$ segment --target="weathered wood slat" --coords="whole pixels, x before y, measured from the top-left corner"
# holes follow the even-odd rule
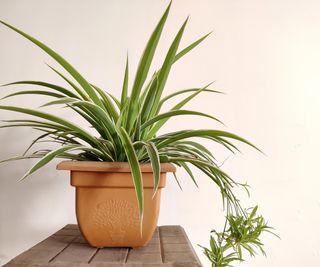
[[[184,230],[181,226],[161,226],[157,228],[148,246],[139,248],[102,248],[102,249],[90,247],[86,242],[82,236],[77,225],[66,225],[65,227],[38,244],[18,256],[5,265],[7,267],[38,267],[42,266],[55,267],[150,267],[200,267],[202,266],[191,245]]]
[[[87,263],[91,261],[93,257],[96,253],[98,249],[96,248],[91,247],[86,244],[82,243],[72,243],[68,246],[59,254],[53,259],[49,262],[55,263],[59,262],[64,263],[62,262],[77,263]]]
[[[159,264],[163,263],[163,261],[161,253],[161,248],[159,240],[159,232],[158,227],[155,231],[153,237],[148,245],[149,246],[132,249],[130,249],[126,263],[142,264],[145,263],[145,264],[150,263],[155,264]]]
[[[35,246],[19,255],[15,258],[9,263],[22,265],[29,266],[28,264],[37,266],[44,266],[49,263],[51,259],[52,259],[62,251],[72,242],[75,237],[70,235],[64,236],[57,236],[53,235],[36,245]],[[10,266],[12,265],[7,265]]]
[[[91,262],[91,266],[93,264],[102,264],[108,262],[106,263],[119,264],[124,264],[126,261],[129,250],[128,248],[109,248],[107,249],[100,249],[99,251],[92,260]]]
[[[164,262],[169,263],[175,264],[174,267],[178,263],[183,265],[180,266],[188,266],[185,264],[189,263],[194,264],[189,266],[201,266],[199,260],[196,255],[190,243],[184,230],[181,226],[163,226],[159,228],[160,236],[160,241],[162,246],[163,252]]]

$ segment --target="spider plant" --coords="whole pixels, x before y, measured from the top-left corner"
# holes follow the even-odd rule
[[[257,249],[264,255],[266,254],[263,248],[264,244],[262,243],[260,238],[263,233],[270,233],[279,238],[272,230],[273,228],[269,226],[262,215],[257,215],[258,206],[253,207],[255,208],[245,210],[245,212],[241,215],[234,215],[230,214],[226,216],[226,220],[223,232],[212,231],[213,234],[210,239],[210,248],[202,247],[205,254],[212,264],[212,267],[232,267],[231,263],[237,261],[244,262],[243,251],[248,252],[251,257],[257,256]]]
[[[232,190],[233,186],[240,185],[219,167],[212,153],[202,144],[194,141],[193,138],[199,138],[206,139],[223,146],[227,149],[234,152],[237,148],[233,141],[238,141],[256,147],[240,136],[224,131],[212,129],[188,129],[159,135],[158,131],[170,118],[183,115],[201,116],[220,123],[218,119],[202,112],[183,109],[186,104],[202,92],[221,93],[210,88],[210,84],[196,88],[180,90],[168,95],[163,94],[171,67],[190,51],[201,43],[209,34],[203,36],[179,51],[179,45],[183,35],[188,19],[183,22],[169,48],[161,67],[150,76],[151,64],[170,9],[170,3],[152,33],[143,52],[134,77],[132,88],[129,88],[129,62],[127,57],[125,67],[121,96],[117,97],[86,80],[71,64],[56,52],[43,43],[19,29],[1,20],[2,24],[29,40],[53,58],[65,72],[49,66],[51,70],[66,82],[67,86],[62,86],[42,81],[26,80],[9,83],[4,86],[23,85],[32,86],[33,90],[22,90],[9,94],[3,98],[25,95],[44,95],[52,98],[50,102],[45,102],[42,107],[62,105],[86,120],[90,128],[94,129],[95,133],[61,117],[45,112],[40,109],[32,109],[14,106],[0,105],[0,109],[31,115],[33,119],[8,120],[0,127],[31,127],[41,133],[30,145],[23,155],[9,159],[14,160],[34,158],[40,159],[21,179],[21,181],[38,170],[55,158],[64,158],[81,161],[87,161],[128,162],[131,168],[141,220],[143,215],[143,190],[139,163],[151,162],[154,175],[154,193],[158,189],[161,163],[170,162],[185,169],[195,184],[197,184],[190,165],[199,169],[215,183],[220,190],[223,201],[228,203],[236,211],[242,210]],[[50,142],[58,145],[55,149],[38,150],[31,152],[35,143]],[[164,111],[162,106],[169,100],[181,95],[187,96],[182,100],[177,102],[171,109]]]

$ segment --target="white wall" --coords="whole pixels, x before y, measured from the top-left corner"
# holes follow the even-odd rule
[[[320,199],[318,195],[320,183],[318,165],[320,144],[319,140],[320,36],[320,2],[315,0],[196,0],[175,0],[171,12],[154,66],[158,67],[173,36],[187,15],[191,15],[182,46],[213,29],[213,35],[203,44],[173,68],[167,88],[167,93],[180,89],[203,85],[216,79],[215,87],[228,93],[224,96],[203,94],[190,104],[189,108],[210,113],[222,119],[228,126],[227,130],[237,133],[249,139],[263,149],[267,157],[241,145],[244,154],[232,155],[212,147],[221,162],[228,157],[223,168],[239,181],[246,181],[253,187],[250,200],[241,194],[245,206],[259,204],[260,210],[276,229],[282,240],[266,235],[264,239],[269,257],[258,256],[242,265],[249,266],[286,266],[297,267],[318,266],[320,261]],[[40,39],[63,55],[91,81],[119,96],[127,48],[130,56],[132,76],[145,43],[159,17],[167,5],[167,1],[55,0],[51,1],[33,0],[26,1],[10,0],[0,0],[0,18],[17,26]],[[38,172],[23,183],[15,182],[32,165],[29,160],[0,165],[0,265],[46,237],[66,224],[75,222],[73,189],[68,185],[68,173],[55,172],[54,163]],[[208,245],[209,231],[222,226],[223,216],[218,192],[208,178],[197,172],[200,190],[196,189],[184,173],[178,172],[185,191],[181,193],[174,181],[170,178],[163,196],[160,224],[181,224],[187,232],[205,266],[210,266],[196,244]],[[48,69],[43,62],[53,63],[45,54],[15,33],[0,26],[0,84],[25,79],[39,79],[60,82]],[[37,133],[27,129],[0,129],[1,150],[0,158],[4,159],[21,153]],[[207,120],[195,121],[188,116],[178,122],[174,120],[168,123],[166,129],[221,127]],[[1,103],[36,107],[40,105],[42,97],[18,97]],[[17,114],[1,111],[0,119],[19,118]],[[4,96],[13,89],[1,88],[0,96]],[[66,116],[62,109],[57,112]]]

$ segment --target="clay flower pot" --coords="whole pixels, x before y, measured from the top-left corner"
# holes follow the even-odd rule
[[[83,236],[90,245],[94,247],[138,247],[145,246],[150,240],[157,225],[160,206],[161,189],[165,186],[166,180],[166,172],[175,172],[175,166],[168,163],[161,164],[161,171],[159,188],[153,199],[153,176],[151,164],[140,164],[144,190],[144,210],[142,236],[140,232],[140,228],[138,206],[133,182],[129,165],[125,162],[63,161],[57,165],[57,170],[70,170],[71,176],[71,185],[76,187],[76,215],[79,227]]]

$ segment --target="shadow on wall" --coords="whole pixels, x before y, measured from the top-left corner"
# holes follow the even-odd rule
[[[55,169],[55,164],[50,164],[38,172],[22,182],[17,182],[28,169],[19,161],[14,161],[0,164],[0,237],[0,266],[18,254],[32,246],[68,223],[74,222],[74,195],[73,188],[70,187],[67,173],[58,173]],[[27,147],[30,139],[30,131],[23,130],[1,129],[0,133],[1,149],[0,160],[8,158],[12,156],[21,154],[21,147]],[[34,164],[35,160],[29,160],[26,167],[29,168]],[[25,142],[27,144],[20,144]]]

